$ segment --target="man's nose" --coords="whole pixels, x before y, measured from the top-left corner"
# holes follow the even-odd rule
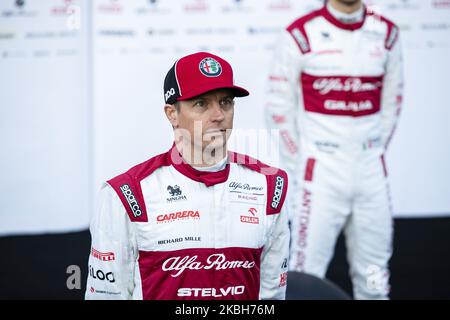
[[[224,120],[225,118],[224,112],[219,103],[220,102],[215,101],[213,104],[212,109],[212,113],[211,117],[212,121],[216,121],[219,122]]]

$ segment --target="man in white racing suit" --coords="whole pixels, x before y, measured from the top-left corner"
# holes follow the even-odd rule
[[[269,127],[279,129],[282,141],[281,154],[291,179],[290,196],[291,247],[290,258],[290,270],[301,271],[324,278],[339,234],[344,229],[355,299],[386,299],[389,293],[389,272],[388,263],[392,253],[393,224],[384,155],[395,128],[402,99],[402,62],[398,27],[387,19],[371,11],[359,0],[330,0],[320,9],[298,19],[288,26],[279,39],[270,72],[266,111]]]
[[[90,226],[92,239],[86,295],[86,299],[253,299],[285,299],[289,248],[289,230],[287,213],[283,208],[288,182],[286,172],[268,166],[254,159],[227,150],[227,142],[233,126],[234,98],[248,95],[247,90],[234,85],[232,68],[224,59],[206,52],[200,52],[180,58],[168,72],[164,83],[165,103],[164,111],[175,132],[175,142],[170,150],[134,167],[104,184],[98,206]]]

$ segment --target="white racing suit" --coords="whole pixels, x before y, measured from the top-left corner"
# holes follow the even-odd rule
[[[290,269],[305,272],[324,277],[333,254],[336,241],[340,231],[344,229],[355,298],[368,299],[378,299],[389,298],[389,277],[388,262],[392,253],[393,228],[386,168],[384,162],[384,154],[395,127],[400,110],[402,83],[402,63],[398,29],[392,22],[365,9],[362,21],[358,23],[344,24],[331,15],[326,6],[298,19],[288,27],[279,40],[270,73],[266,112],[269,127],[279,129],[282,141],[281,154],[291,181],[289,196],[290,204],[291,236]]]
[[[196,170],[183,161],[174,146],[170,151],[153,158],[108,181],[102,189],[99,204],[91,223],[92,246],[89,258],[89,274],[87,282],[86,299],[149,299],[153,300],[170,299],[285,299],[289,248],[289,230],[287,213],[283,208],[288,183],[286,173],[235,153],[229,153],[229,162],[223,170],[216,172],[205,172]]]

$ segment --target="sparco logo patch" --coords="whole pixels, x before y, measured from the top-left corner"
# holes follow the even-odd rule
[[[143,214],[142,213],[141,209],[133,193],[128,184],[123,184],[120,188],[121,191],[127,200],[128,203],[133,213],[134,217],[139,217]]]
[[[397,37],[398,32],[398,28],[397,27],[393,27],[391,32],[387,40],[386,41],[386,46],[388,49],[392,48],[393,44],[394,44]]]
[[[310,49],[308,42],[301,32],[298,28],[296,28],[292,30],[292,34],[296,40],[302,51],[305,52],[309,51]]]
[[[271,205],[272,209],[277,209],[280,203],[283,192],[284,180],[284,178],[280,176],[277,176],[276,181],[275,187],[274,194],[272,198],[272,202]]]

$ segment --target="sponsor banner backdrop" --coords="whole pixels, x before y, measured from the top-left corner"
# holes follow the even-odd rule
[[[43,1],[21,0],[1,0],[0,5],[0,136],[1,143],[0,174],[2,180],[0,203],[0,234],[55,232],[69,231],[86,228],[91,211],[91,192],[89,180],[92,173],[90,167],[90,117],[88,59],[87,0],[47,0]]]
[[[0,161],[3,184],[0,234],[68,231],[87,227],[95,199],[102,182],[157,153],[167,150],[172,143],[172,130],[163,113],[163,78],[178,57],[200,50],[209,51],[224,57],[235,67],[235,82],[249,89],[251,96],[236,101],[235,129],[230,142],[233,150],[253,155],[270,164],[283,167],[273,147],[277,139],[266,133],[263,108],[268,69],[279,32],[295,18],[321,6],[322,0],[90,0],[1,0],[0,5],[0,70],[1,131],[3,153]],[[450,116],[446,91],[450,78],[450,2],[446,0],[367,0],[367,4],[396,22],[401,28],[405,65],[405,91],[402,115],[387,156],[395,216],[438,215],[450,213],[450,164],[450,157],[448,120]]]

